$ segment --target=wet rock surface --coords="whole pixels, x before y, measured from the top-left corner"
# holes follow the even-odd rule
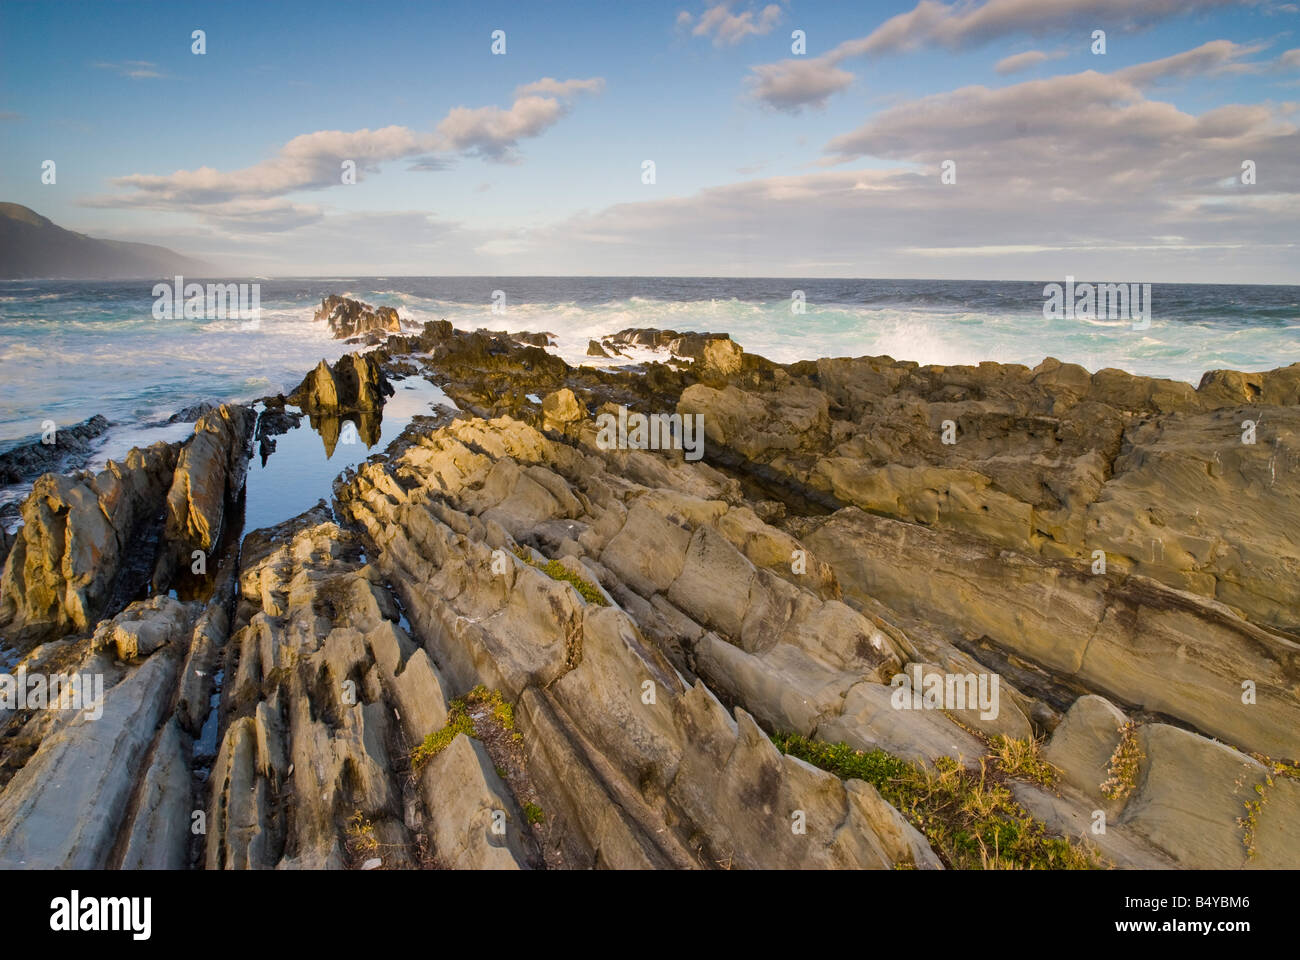
[[[1299,367],[1252,375],[1215,370],[1198,387],[1058,364],[923,367],[886,358],[831,359],[781,366],[747,354],[725,335],[626,330],[598,347],[656,349],[691,362],[616,370],[570,366],[546,350],[550,338],[455,330],[442,321],[313,371],[292,396],[330,443],[323,417],[382,414],[388,375],[425,375],[459,404],[457,416],[418,417],[387,450],[339,476],[332,503],[230,542],[245,456],[293,419],[282,398],[266,401],[256,439],[249,410],[227,406],[205,413],[187,445],[138,451],[101,474],[38,480],[0,580],[0,637],[21,645],[23,669],[103,674],[102,716],[7,708],[0,723],[0,862],[6,865],[246,868],[944,868],[952,857],[893,788],[782,751],[774,733],[943,776],[992,770],[1027,816],[1110,867],[1268,867],[1300,864],[1294,730],[1300,724]],[[207,590],[169,598],[166,567],[145,599],[115,587],[132,542],[152,523],[175,567],[195,549],[212,555]],[[704,458],[690,461],[674,443],[608,442],[595,418],[616,412],[703,417]],[[921,687],[996,678],[997,708],[923,700]],[[1014,744],[1037,751],[1052,776],[1007,766]]]
[[[111,425],[103,415],[95,415],[82,422],[64,427],[51,424],[44,428],[40,439],[16,445],[0,454],[0,485],[16,484],[36,477],[48,472],[64,472],[83,466],[90,455],[93,441],[104,433]]]
[[[321,305],[315,312],[314,320],[327,322],[334,338],[344,340],[370,334],[384,334],[401,332],[401,325],[397,311],[391,307],[375,307],[356,300],[336,295],[332,295],[323,299]]]

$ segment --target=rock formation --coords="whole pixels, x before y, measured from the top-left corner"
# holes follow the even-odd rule
[[[84,465],[91,449],[91,441],[103,434],[111,424],[102,415],[95,415],[80,423],[67,427],[57,427],[43,439],[17,445],[0,454],[0,485],[16,484],[48,472],[66,472]]]
[[[336,295],[332,295],[323,299],[314,316],[315,321],[326,321],[335,339],[348,339],[369,334],[400,333],[401,326],[397,311],[391,307],[374,307],[356,300]]]
[[[309,413],[331,415],[354,412],[370,412],[381,410],[385,400],[395,392],[378,362],[370,355],[350,353],[340,358],[332,367],[323,360],[298,386],[288,399]]]
[[[1199,387],[1062,364],[928,367],[876,357],[775,365],[716,335],[625,330],[624,345],[668,347],[693,361],[624,371],[578,367],[507,334],[458,332],[442,322],[312,372],[289,400],[316,416],[381,410],[388,371],[427,375],[462,407],[456,418],[417,418],[388,449],[335,480],[334,500],[216,552],[207,592],[139,600],[111,586],[126,542],[155,515],[167,542],[210,551],[228,520],[251,422],[233,406],[205,415],[185,449],[150,448],[103,475],[38,480],[0,583],[5,636],[66,636],[22,652],[24,670],[101,672],[107,688],[100,720],[50,710],[0,713],[0,865],[247,868],[937,868],[959,866],[1267,867],[1300,865],[1296,730],[1300,717],[1300,478],[1300,366],[1259,374],[1212,371]],[[964,849],[935,825],[937,793],[975,789],[1023,838],[1017,850]],[[688,461],[679,448],[598,442],[597,415],[618,410],[704,419],[705,458]],[[972,701],[928,703],[920,692],[967,679],[996,682],[996,710]]]
[[[0,635],[18,646],[93,627],[103,613],[134,549],[148,541],[171,479],[177,456],[176,445],[157,444],[145,450],[133,450],[121,463],[110,461],[99,474],[45,475],[38,479],[21,507],[23,521],[0,574]]]

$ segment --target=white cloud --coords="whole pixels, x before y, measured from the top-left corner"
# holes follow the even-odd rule
[[[463,153],[500,161],[517,161],[516,148],[520,140],[540,136],[570,109],[565,98],[581,92],[600,92],[605,82],[600,78],[560,81],[549,77],[523,86],[510,107],[453,108],[430,134],[395,125],[375,130],[319,131],[294,137],[269,159],[241,170],[221,171],[207,166],[164,175],[134,174],[112,179],[112,184],[131,192],[90,198],[84,204],[97,207],[130,207],[203,213],[223,222],[278,223],[280,229],[319,218],[319,211],[290,204],[265,204],[269,200],[297,191],[322,189],[343,183],[343,162],[355,162],[358,179],[388,161],[419,157],[413,169],[442,170],[450,161],[444,154]],[[261,206],[238,201],[263,201]],[[545,90],[556,96],[538,95]]]
[[[910,50],[929,45],[958,49],[979,45],[1006,36],[1043,33],[1103,23],[1111,30],[1144,26],[1175,15],[1240,3],[1249,3],[1253,0],[986,0],[982,5],[969,2],[940,3],[935,0],[923,0],[912,10],[890,18],[866,36],[845,41],[811,62],[794,58],[752,68],[751,84],[757,97],[782,110],[795,111],[804,106],[822,106],[830,94],[847,86],[854,78],[839,66],[848,60]]]
[[[999,60],[995,66],[995,72],[1001,75],[1022,71],[1054,58],[1055,56],[1035,49],[1021,53],[1012,55]]]
[[[165,76],[155,63],[144,61],[132,61],[117,62],[95,62],[90,65],[96,68],[109,70],[132,79],[156,79]]]
[[[598,94],[604,92],[605,82],[603,78],[598,77],[560,81],[550,77],[546,77],[532,83],[519,86],[514,93],[517,98],[534,95],[553,96],[567,98],[579,93],[587,93]]]
[[[577,262],[598,273],[786,276],[800,263],[850,276],[980,276],[1015,278],[1087,273],[1191,281],[1209,277],[1264,282],[1296,280],[1294,223],[1300,218],[1300,137],[1290,105],[1228,105],[1196,115],[1147,96],[1144,85],[1197,65],[1211,70],[1235,63],[1245,48],[1212,46],[1189,59],[1172,58],[1106,75],[1091,71],[999,87],[970,86],[898,104],[828,143],[825,151],[834,162],[873,158],[873,168],[832,170],[708,188],[687,196],[621,204],[529,232],[529,246],[513,245],[520,270],[569,273]],[[1242,158],[1254,159],[1262,176],[1255,187],[1240,183]],[[948,158],[956,161],[957,183],[942,184],[939,165]]]
[[[738,44],[747,37],[768,34],[780,20],[783,12],[778,4],[768,4],[761,9],[751,8],[739,13],[732,13],[733,0],[723,0],[707,8],[696,20],[688,11],[680,11],[675,22],[680,29],[694,24],[692,36],[711,36],[714,46],[730,46]]]
[[[855,79],[852,73],[838,68],[826,56],[808,59],[791,59],[751,68],[752,76],[748,79],[753,95],[768,106],[787,112],[796,112],[807,106],[822,107],[831,95],[849,86]]]
[[[1038,33],[1078,26],[1104,26],[1109,29],[1144,26],[1175,15],[1230,5],[1251,0],[1027,0],[989,0],[979,5],[969,2],[940,3],[935,0],[922,0],[913,10],[891,18],[862,40],[849,42],[857,54],[873,54],[911,49],[924,45],[935,45],[956,49],[982,44],[1004,36],[1026,33]]]
[[[1264,68],[1263,64],[1241,62],[1243,58],[1250,56],[1264,49],[1265,44],[1245,45],[1225,40],[1214,40],[1185,52],[1118,71],[1115,76],[1141,86],[1168,79],[1179,79],[1191,76],[1209,76],[1226,73],[1259,72]]]

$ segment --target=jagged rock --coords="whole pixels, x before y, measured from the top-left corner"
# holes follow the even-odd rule
[[[853,814],[861,817],[868,823],[888,858],[895,864],[910,864],[919,869],[943,869],[942,863],[921,833],[905,819],[901,813],[884,799],[873,785],[860,780],[848,780],[845,785]]]
[[[606,339],[616,347],[638,346],[654,349],[665,349],[673,355],[699,361],[712,345],[730,342],[729,334],[719,333],[678,332],[651,328],[627,328]],[[724,356],[730,349],[723,347]]]
[[[219,408],[221,404],[208,400],[203,400],[182,409],[168,418],[168,423],[196,422],[203,417]]]
[[[598,341],[594,340],[590,340],[586,352],[586,356],[605,358],[609,358],[610,354],[604,349]]]
[[[442,866],[453,869],[517,869],[524,865],[526,855],[521,834],[523,818],[501,780],[494,772],[491,759],[482,745],[461,733],[426,765],[420,776],[420,787],[428,809],[435,812],[432,837],[436,857]]]
[[[95,415],[78,424],[56,428],[50,437],[53,442],[45,443],[46,436],[31,442],[18,444],[0,454],[0,485],[16,484],[48,472],[63,472],[83,466],[90,452],[92,441],[102,435],[111,424],[103,415]]]
[[[1015,554],[969,537],[879,517],[851,508],[839,512],[807,538],[812,549],[835,570],[846,596],[874,597],[909,617],[932,623],[955,624],[957,636],[981,637],[1056,674],[1123,701],[1180,718],[1240,746],[1284,757],[1294,749],[1294,726],[1300,722],[1300,700],[1295,693],[1300,661],[1296,642],[1245,621],[1222,605],[1133,575],[1094,574],[1070,564]],[[1242,681],[1256,683],[1258,704],[1242,703]]]
[[[742,365],[742,351],[739,345],[728,339],[714,339],[705,341],[701,348],[698,361],[703,371],[708,375],[725,378],[740,372]]]
[[[1262,416],[1258,408],[1239,407],[1194,416],[1163,419],[1126,431],[1126,451],[1115,460],[1114,477],[1087,510],[1087,548],[1104,550],[1109,563],[1222,602],[1263,625],[1295,632],[1300,630],[1300,554],[1293,518],[1300,516],[1300,407],[1271,408]],[[1242,423],[1258,418],[1260,422],[1254,444],[1243,443]]]
[[[617,568],[653,597],[667,596],[691,616],[729,631],[775,666],[786,649],[823,673],[844,669],[844,685],[899,663],[883,636],[858,614],[755,567],[713,524],[727,514],[727,504],[663,490],[627,490],[633,509],[620,504],[602,460],[548,440],[526,424],[504,418],[490,422],[459,421],[414,440],[391,465],[367,464],[340,494],[340,508],[375,539],[380,567],[396,587],[415,633],[433,644],[431,653],[461,690],[480,682],[520,701],[520,731],[546,741],[529,749],[547,793],[544,804],[562,812],[558,842],[572,862],[629,865],[680,865],[729,850],[739,861],[772,866],[794,850],[806,865],[888,866],[894,862],[864,823],[852,817],[844,786],[834,777],[789,760],[776,760],[790,782],[788,797],[816,808],[817,840],[775,845],[774,838],[789,834],[789,811],[734,812],[734,791],[716,786],[727,751],[689,785],[680,772],[696,721],[678,713],[687,691],[671,665],[622,610],[595,605],[531,565],[517,562],[504,537],[557,524],[557,540],[583,549],[560,559],[596,582]],[[677,540],[683,564],[676,576],[665,577],[634,564],[649,549],[636,535],[668,536],[676,524],[686,526]],[[768,622],[784,640],[772,652],[759,627],[716,603],[743,587],[741,597],[753,590]],[[727,529],[742,543],[754,543],[759,521],[752,514]],[[659,808],[679,785],[690,808],[665,819]],[[647,454],[662,472],[682,471],[704,486],[708,468],[673,467]],[[702,663],[705,642],[746,655],[714,634],[693,645]],[[705,852],[685,824],[664,829],[684,816],[709,838]],[[686,557],[697,540],[700,570],[692,570]],[[653,704],[642,701],[647,682],[657,692]],[[736,781],[757,774],[740,766]],[[765,738],[761,756],[777,755]],[[698,709],[722,711],[715,699]],[[707,783],[708,797],[692,793]]]
[[[514,334],[515,339],[524,344],[536,347],[543,347],[551,346],[554,339],[554,334],[543,332],[524,332]]]
[[[48,733],[33,754],[0,793],[0,822],[7,826],[0,834],[0,864],[6,867],[96,869],[112,866],[109,859],[127,813],[159,724],[170,703],[180,662],[179,647],[165,647],[104,689],[101,716],[84,707]],[[119,619],[162,620],[182,627],[193,609],[164,597],[130,606]],[[115,623],[107,620],[98,630],[83,664],[87,673],[106,673],[92,653],[111,637]]]
[[[204,415],[196,424],[194,434],[181,451],[167,497],[164,545],[154,577],[154,590],[161,590],[169,583],[178,568],[192,568],[192,555],[196,550],[211,556],[220,542],[228,510],[238,498],[243,486],[255,416],[252,410],[244,406],[224,405]]]
[[[1151,724],[1140,727],[1137,736],[1145,759],[1137,789],[1124,808],[1122,821],[1189,868],[1220,868],[1245,866],[1247,859],[1243,830],[1237,820],[1248,814],[1243,801],[1257,799],[1254,787],[1263,784],[1266,768],[1256,760],[1226,746],[1169,725]],[[1295,843],[1291,842],[1289,858],[1277,858],[1280,850],[1269,851],[1275,862],[1294,861]]]
[[[113,592],[120,572],[131,553],[148,549],[147,527],[162,508],[163,497],[176,463],[176,446],[158,443],[145,450],[133,449],[121,463],[110,461],[98,475],[80,474],[70,477],[48,474],[37,480],[22,507],[23,522],[0,574],[0,630],[9,641],[24,644],[74,631],[91,629]]]
[[[308,413],[332,414],[381,410],[386,399],[395,392],[376,359],[368,354],[349,353],[342,357],[331,367],[323,360],[293,392],[289,399]]]
[[[321,301],[321,306],[315,312],[314,319],[327,321],[334,339],[346,339],[372,333],[401,332],[401,326],[397,311],[391,307],[374,307],[359,301],[337,295],[331,295]]]
[[[818,725],[816,732],[819,738],[831,742],[844,742],[858,750],[869,751],[877,749],[923,764],[938,757],[950,757],[966,764],[975,764],[986,752],[982,743],[935,710],[897,710],[890,699],[895,690],[878,683],[862,682],[854,685],[845,694],[842,709],[837,716],[827,718]]]
[[[1289,758],[1298,724],[1293,445],[1300,365],[1264,374],[1213,373],[1198,387],[1063,364],[924,367],[887,358],[830,359],[778,367],[718,335],[629,330],[612,341],[667,350],[696,364],[646,364],[643,373],[572,367],[517,334],[457,331],[444,321],[313,372],[293,396],[314,420],[379,416],[387,370],[431,377],[463,406],[457,419],[418,418],[391,447],[335,482],[337,519],[326,505],[246,538],[222,561],[202,604],[155,597],[96,624],[134,591],[120,531],[146,545],[168,486],[185,509],[167,510],[167,540],[216,542],[239,487],[244,445],[229,410],[208,412],[183,456],[148,480],[126,475],[46,479],[0,581],[8,630],[36,625],[30,640],[79,628],[86,633],[26,650],[29,668],[101,670],[111,711],[94,728],[54,711],[0,713],[0,857],[58,865],[186,867],[193,809],[205,805],[208,825],[198,862],[209,868],[609,867],[878,868],[943,865],[918,830],[869,783],[838,778],[779,751],[767,734],[786,731],[932,766],[942,756],[996,772],[989,737],[1052,737],[1043,755],[1063,773],[1050,788],[993,773],[1050,832],[1078,839],[1105,813],[1107,830],[1088,841],[1119,867],[1270,867],[1296,864],[1300,786],[1249,750]],[[704,414],[711,466],[670,450],[602,449],[587,411],[622,406]],[[999,716],[898,703],[890,677],[917,668],[924,674],[993,674],[1000,680]],[[502,697],[501,729],[460,733],[421,766],[417,745],[447,725],[453,700],[482,685]],[[1125,797],[1101,795],[1127,712],[1135,718],[1140,755]],[[268,402],[262,434],[282,426],[283,398]],[[1256,420],[1257,443],[1241,443],[1241,420]]]
[[[1300,412],[1295,409],[1297,366],[1261,374],[1209,373],[1200,388],[1108,370],[1093,373],[1049,358],[1036,368],[990,363],[972,367],[921,366],[885,358],[826,359],[794,365],[740,385],[694,384],[682,392],[678,412],[704,414],[711,457],[737,456],[746,470],[761,476],[774,474],[812,500],[834,507],[850,505],[897,519],[964,532],[1021,552],[1091,565],[1100,551],[1108,563],[1226,603],[1258,623],[1295,631],[1300,531],[1269,518],[1297,515],[1297,484],[1278,481],[1300,467]],[[1243,443],[1245,422],[1259,423],[1257,442]],[[1223,507],[1243,496],[1241,509]]]
[[[154,746],[150,764],[144,779],[137,808],[120,865],[124,869],[147,869],[180,870],[189,866],[189,843],[194,822],[190,760],[192,745],[176,720],[172,719],[165,724]]]
[[[385,866],[411,866],[417,861],[415,839],[401,816],[404,774],[398,772],[400,758],[447,720],[442,681],[429,660],[395,624],[400,614],[373,569],[362,564],[352,538],[316,510],[246,542],[240,573],[240,601],[231,643],[239,668],[228,678],[224,733],[212,772],[206,864],[211,869],[360,867],[381,844]]]
[[[1294,363],[1289,366],[1265,372],[1247,373],[1230,370],[1214,370],[1205,372],[1196,392],[1202,397],[1206,405],[1218,407],[1233,407],[1245,404],[1264,404],[1272,406],[1300,406],[1300,363]]]
[[[542,405],[544,421],[547,429],[563,430],[566,425],[582,418],[586,412],[571,389],[564,388],[544,396]]]

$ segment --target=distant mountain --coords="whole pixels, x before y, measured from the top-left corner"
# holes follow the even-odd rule
[[[179,254],[160,246],[138,243],[98,239],[64,229],[22,205],[0,202],[0,279],[62,278],[67,279],[153,278],[178,274],[196,276],[214,275],[217,271],[209,264]]]

